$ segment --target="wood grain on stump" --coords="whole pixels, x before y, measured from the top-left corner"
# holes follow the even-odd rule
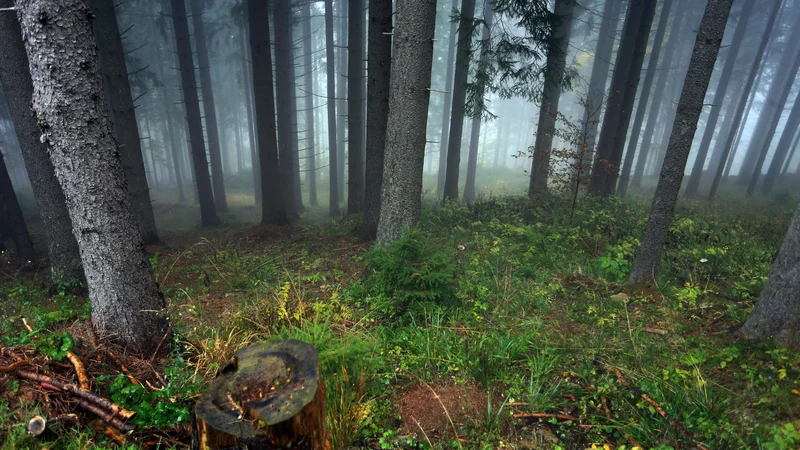
[[[318,372],[318,353],[314,346],[294,340],[255,344],[237,352],[233,362],[224,367],[218,377],[212,382],[195,407],[195,415],[193,447],[201,450],[234,449],[287,449],[330,450],[330,444],[325,427],[324,386]]]

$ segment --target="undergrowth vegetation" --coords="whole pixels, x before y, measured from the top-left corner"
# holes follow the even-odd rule
[[[791,216],[791,202],[771,202],[745,210],[729,203],[711,209],[699,203],[682,206],[670,230],[665,257],[656,281],[643,289],[626,290],[624,286],[647,216],[644,205],[631,201],[593,199],[582,202],[571,216],[569,202],[554,198],[533,205],[519,198],[488,198],[470,206],[454,203],[426,206],[420,226],[392,245],[370,247],[349,235],[359,221],[355,216],[315,225],[314,212],[291,231],[254,228],[243,231],[174,232],[180,244],[152,253],[151,263],[167,297],[175,338],[173,354],[157,363],[164,390],[134,385],[121,372],[92,380],[100,393],[137,412],[133,419],[140,428],[188,428],[190,408],[205,386],[240,347],[274,337],[298,339],[316,345],[320,354],[320,369],[327,393],[328,424],[334,448],[416,449],[569,448],[687,448],[701,444],[708,448],[790,449],[800,447],[800,355],[795,350],[741,341],[734,332],[762,288]],[[69,334],[90,315],[85,301],[66,292],[49,299],[43,275],[4,282],[0,341],[5,348],[35,342],[40,351],[56,361],[82,337]],[[0,377],[0,447],[17,448],[33,445],[20,424],[46,406],[18,395],[28,382]],[[80,426],[56,439],[53,449],[111,446],[104,438]],[[34,334],[22,328],[22,316],[34,326]]]

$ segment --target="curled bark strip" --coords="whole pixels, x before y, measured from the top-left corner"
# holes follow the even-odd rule
[[[78,379],[79,384],[79,388],[84,391],[90,391],[90,385],[84,364],[82,362],[78,356],[72,351],[67,351],[66,356],[74,368]]]
[[[565,414],[560,414],[538,413],[525,413],[521,414],[514,414],[514,418],[531,418],[554,419],[568,421],[578,422],[578,419],[572,416]]]
[[[668,413],[654,400],[648,395],[636,387],[630,385],[624,377],[618,368],[612,368],[616,375],[619,383],[631,390],[656,409],[657,412],[669,422],[671,426],[677,430],[683,437],[689,441],[694,443],[695,447],[700,450],[708,450],[703,444],[697,442],[693,435],[685,428],[673,417]]]
[[[56,391],[63,391],[71,393],[82,399],[110,412],[111,415],[120,417],[125,420],[130,419],[135,413],[111,402],[90,392],[84,391],[74,384],[63,383],[48,376],[24,370],[17,370],[16,374],[18,377],[38,382],[44,387]]]

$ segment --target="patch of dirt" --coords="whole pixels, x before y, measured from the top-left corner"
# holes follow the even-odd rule
[[[486,392],[474,384],[465,385],[416,385],[403,394],[399,402],[399,408],[406,431],[424,438],[422,432],[430,438],[447,435],[452,437],[454,425],[457,431],[472,423],[485,423],[488,397]]]

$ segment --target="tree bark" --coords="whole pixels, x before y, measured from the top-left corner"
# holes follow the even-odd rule
[[[636,114],[631,132],[631,136],[629,140],[622,170],[617,188],[617,192],[618,196],[622,197],[626,196],[632,166],[649,100],[664,39],[673,3],[673,0],[665,0],[662,6],[657,30],[654,39],[653,48],[648,61],[648,65],[643,84],[641,95],[638,104]]]
[[[381,200],[381,214],[378,230],[378,242],[389,243],[399,238],[419,221],[421,210],[422,183],[432,64],[436,0],[398,0],[393,39],[391,78],[383,186]]]
[[[328,133],[329,155],[329,216],[336,217],[341,214],[339,207],[339,181],[337,140],[336,93],[336,79],[334,50],[333,25],[333,4],[332,0],[325,0],[326,64]]]
[[[762,194],[768,194],[772,189],[776,180],[780,174],[780,171],[788,154],[796,132],[800,124],[800,96],[796,96],[793,106],[782,133],[765,178],[761,188]],[[755,173],[754,179],[759,174]]]
[[[368,61],[367,122],[365,192],[364,231],[367,238],[376,239],[380,214],[380,207],[389,104],[392,47],[392,0],[369,0]]]
[[[348,196],[347,201],[348,213],[360,213],[363,209],[364,184],[362,152],[363,143],[363,123],[362,87],[364,67],[364,43],[361,17],[364,13],[363,0],[348,0],[348,8],[348,115]]]
[[[780,119],[794,80],[800,67],[800,47],[792,47],[786,49],[773,78],[758,120],[746,153],[743,165],[739,173],[738,184],[749,183],[747,191],[748,196],[752,194],[772,139]],[[800,27],[793,27],[792,32],[787,42],[800,42]]]
[[[227,212],[228,210],[225,192],[219,133],[210,67],[203,17],[203,0],[191,0],[193,30],[198,62],[198,71],[200,75],[200,83],[204,116],[210,161],[212,186],[214,195],[215,206],[218,212]]]
[[[293,62],[298,58],[293,39],[290,46],[289,73],[291,81],[291,89],[288,90],[289,96],[289,103],[291,111],[291,141],[293,160],[293,172],[292,183],[294,203],[294,209],[298,215],[305,211],[302,196],[302,181],[300,167],[300,153],[298,124],[299,118],[297,106],[297,87],[296,64]],[[294,25],[292,25],[293,37],[295,34]],[[294,20],[293,16],[290,20]]]
[[[275,61],[275,80],[277,111],[277,126],[280,173],[284,188],[282,191],[287,215],[292,218],[299,217],[296,207],[294,184],[295,180],[294,163],[295,158],[293,141],[292,124],[293,118],[292,95],[290,91],[295,88],[292,73],[292,44],[293,38],[291,16],[291,5],[284,1],[273,2],[275,31],[274,35]]]
[[[11,117],[37,204],[47,242],[51,273],[51,281],[52,287],[69,284],[82,285],[85,281],[77,242],[72,233],[71,224],[64,194],[55,175],[54,168],[47,153],[47,146],[39,140],[40,134],[35,117],[30,110],[30,104],[33,93],[33,86],[19,22],[14,13],[0,13],[0,58],[0,83],[4,90]],[[0,8],[11,8],[14,4],[12,0],[0,0]]]
[[[282,190],[292,188],[282,182],[282,174],[279,166],[273,83],[272,60],[270,42],[269,18],[268,3],[262,0],[247,0],[250,37],[250,54],[253,71],[253,90],[255,101],[255,123],[258,130],[257,142],[259,167],[252,168],[260,172],[260,183],[262,216],[261,224],[285,225],[289,223],[284,196]]]
[[[307,169],[307,176],[309,188],[309,201],[310,205],[314,206],[318,205],[317,192],[316,155],[317,151],[315,138],[314,107],[313,67],[312,62],[312,36],[311,22],[310,3],[305,3],[302,7],[303,35],[304,39],[303,52],[304,50],[304,66],[305,70],[304,81],[305,98],[304,102],[305,114],[306,159]]]
[[[247,122],[248,136],[251,153],[251,166],[253,174],[254,191],[256,204],[260,204],[262,200],[261,193],[260,165],[258,159],[258,150],[256,145],[257,135],[253,110],[253,96],[251,92],[251,88],[255,81],[250,77],[253,71],[251,65],[248,65],[246,55],[250,54],[245,38],[245,33],[250,31],[248,26],[244,25],[239,29],[239,45],[241,53],[241,68],[243,75],[242,81],[244,86],[245,104],[247,115]]]
[[[784,345],[788,345],[793,339],[796,343],[796,336],[800,320],[800,298],[797,294],[800,290],[800,207],[794,216],[779,253],[772,267],[768,280],[757,301],[753,310],[740,331],[747,339],[756,339],[775,338]]]
[[[782,2],[775,2],[769,16],[765,30],[761,37],[754,62],[749,70],[747,80],[741,98],[738,102],[732,121],[731,131],[725,139],[725,143],[720,153],[720,162],[716,170],[715,176],[711,186],[708,198],[710,200],[714,198],[729,159],[737,131],[741,131],[741,120],[744,114],[750,94],[762,63],[767,61],[763,56],[778,17]]]
[[[611,92],[600,133],[597,152],[593,166],[590,190],[593,194],[606,196],[614,193],[626,138],[648,41],[650,30],[655,13],[656,0],[644,0],[630,3],[626,19],[622,39],[615,64],[614,73],[612,80]]]
[[[17,0],[17,6],[34,84],[33,108],[58,179],[65,195],[75,237],[78,243],[90,293],[93,325],[98,332],[111,334],[131,352],[142,354],[152,354],[169,333],[164,301],[156,283],[135,220],[117,144],[112,131],[92,31],[91,16],[84,0],[63,0],[56,2],[41,0]]]
[[[664,244],[672,219],[686,164],[699,118],[702,111],[704,99],[723,37],[733,0],[709,0],[701,21],[689,66],[684,82],[665,158],[642,243],[637,252],[628,282],[629,286],[645,282],[654,278],[656,270],[660,262]]]
[[[688,199],[696,196],[710,146],[722,106],[741,45],[755,4],[755,0],[746,0],[742,8],[741,14],[730,45],[724,66],[720,75],[720,79],[715,92],[705,129],[697,154],[684,194]]]
[[[599,124],[599,120],[605,99],[608,76],[610,69],[610,63],[616,38],[620,11],[622,7],[622,0],[606,0],[598,36],[598,41],[592,65],[592,71],[587,92],[587,102],[584,108],[584,113],[582,121],[586,129],[584,139],[584,161],[580,164],[584,172],[590,172]],[[586,178],[586,173],[579,173],[578,176],[581,180]]]
[[[466,85],[468,81],[470,55],[471,51],[471,33],[473,26],[473,20],[476,0],[462,0],[459,23],[456,61],[454,73],[454,79],[451,120],[449,130],[447,157],[445,172],[444,200],[458,200],[458,186],[464,118],[466,95]]]
[[[144,165],[142,149],[134,108],[123,48],[116,19],[113,0],[90,0],[92,13],[96,20],[92,23],[100,62],[116,138],[120,145],[120,151],[133,206],[139,229],[145,244],[155,244],[160,242],[157,232]]]
[[[566,60],[570,36],[574,4],[573,0],[556,0],[554,8],[554,18],[557,22],[554,26],[548,43],[547,56],[547,62],[544,75],[544,85],[538,120],[528,195],[531,199],[547,193],[554,133],[555,133],[561,87],[566,69]]]
[[[453,91],[453,82],[455,63],[456,46],[458,31],[458,21],[451,21],[451,24],[448,37],[448,49],[446,63],[445,88],[442,116],[441,130],[439,150],[439,160],[437,180],[437,198],[442,198],[444,191],[444,187],[446,175],[447,155],[449,144],[449,129],[452,109]],[[449,21],[449,14],[458,9],[458,0],[452,0],[451,12],[450,10],[447,16]]]
[[[475,182],[476,178],[477,162],[482,120],[480,116],[472,117],[470,143],[467,170],[464,193],[464,202],[468,204],[474,203],[476,196]],[[482,36],[483,45],[488,46],[490,43],[494,12],[493,7],[491,2],[487,1],[484,5]],[[478,64],[479,78],[485,77],[488,60],[487,46],[481,50],[481,55]],[[476,109],[481,112],[484,107],[484,97],[485,93],[482,84],[476,94],[477,103]]]
[[[630,182],[631,186],[637,188],[641,187],[641,181],[646,171],[646,164],[650,156],[650,150],[656,138],[656,127],[659,115],[662,109],[662,103],[667,96],[666,89],[670,74],[674,75],[673,62],[678,51],[680,38],[688,24],[686,7],[682,4],[673,20],[669,34],[670,36],[668,46],[663,59],[659,67],[658,77],[653,92],[653,103],[650,107],[644,132],[642,136],[642,144]]]
[[[338,152],[337,159],[337,164],[338,198],[343,202],[345,195],[345,165],[348,147],[348,140],[346,123],[348,119],[347,116],[348,104],[347,100],[348,90],[348,78],[347,71],[348,59],[347,55],[348,43],[348,0],[338,0],[339,33],[337,46],[338,50],[339,70],[337,78],[338,83],[337,98],[339,119],[337,123],[337,148]]]
[[[169,138],[170,151],[173,163],[172,164],[179,197],[177,202],[182,203],[186,200],[183,188],[182,158],[181,153],[183,147],[176,142],[176,133],[174,127],[172,109],[173,102],[167,86],[164,69],[164,61],[174,61],[171,56],[165,58],[160,46],[157,46],[158,50],[159,63],[158,65],[159,77],[162,83],[162,105],[167,122],[167,126]]]
[[[188,24],[184,0],[170,0],[171,6],[171,13],[175,34],[180,76],[186,113],[190,147],[201,215],[201,222],[203,226],[216,226],[221,224],[217,214],[208,167],[197,88]]]

